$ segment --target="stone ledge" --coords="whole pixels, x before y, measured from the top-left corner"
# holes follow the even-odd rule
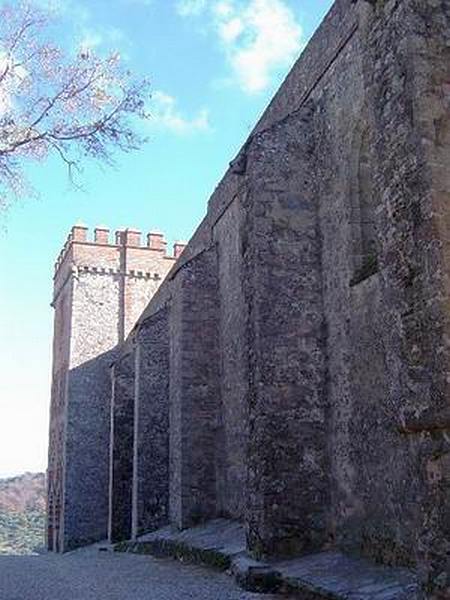
[[[200,526],[181,531],[166,527],[141,537],[137,541],[122,542],[114,547],[115,551],[148,554],[158,557],[170,557],[191,562],[204,564],[229,571],[235,578],[238,584],[248,591],[286,594],[306,600],[425,600],[416,576],[408,569],[396,569],[375,565],[366,560],[345,556],[337,552],[327,552],[285,561],[269,563],[254,560],[246,554],[246,545],[244,527],[238,523],[222,519],[217,519]]]

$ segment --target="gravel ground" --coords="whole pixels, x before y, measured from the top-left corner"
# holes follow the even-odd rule
[[[97,548],[76,551],[62,556],[51,554],[40,556],[0,556],[0,600],[181,600],[185,599],[204,600],[266,600],[276,597],[245,592],[237,587],[232,578],[223,573],[197,566],[182,564],[169,560],[160,560],[145,556],[107,552],[99,552]]]

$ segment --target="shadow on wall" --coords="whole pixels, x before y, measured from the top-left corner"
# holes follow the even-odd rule
[[[57,453],[50,448],[48,493],[49,509],[48,532],[49,548],[58,551],[65,551],[107,538],[109,481],[111,389],[111,367],[116,355],[116,347],[68,371],[66,398],[65,462],[62,469],[54,469],[54,463],[57,459]],[[60,428],[64,427],[61,421]]]

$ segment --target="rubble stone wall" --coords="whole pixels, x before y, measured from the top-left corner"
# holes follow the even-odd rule
[[[220,397],[219,333],[218,324],[219,315],[216,247],[212,246],[184,264],[178,272],[172,290],[173,294],[170,317],[170,518],[181,528],[215,517],[217,504],[216,481],[216,456],[221,450],[218,444]]]
[[[53,363],[51,395],[51,413],[52,417],[49,429],[49,445],[47,479],[47,538],[49,550],[59,551],[61,546],[62,509],[63,505],[64,456],[64,439],[65,405],[68,366],[70,358],[70,349],[68,341],[70,338],[72,285],[67,285],[56,301],[54,318]]]
[[[327,513],[329,501],[325,373],[325,326],[322,297],[321,239],[317,215],[319,200],[313,171],[316,128],[320,115],[315,105],[308,102],[294,117],[256,135],[248,149],[246,179],[246,224],[247,242],[244,252],[244,290],[248,313],[247,333],[249,351],[249,427],[248,537],[250,548],[258,556],[288,554],[322,548],[327,538]]]
[[[166,254],[166,247],[163,234],[149,233],[146,245],[142,244],[140,233],[134,230],[116,232],[114,242],[110,239],[108,230],[103,227],[95,229],[93,239],[89,239],[87,228],[78,224],[73,227],[55,266],[53,305],[55,309],[54,357],[50,427],[48,513],[48,545],[51,550],[63,551],[105,538],[108,530],[110,470],[111,384],[110,367],[114,360],[117,346],[130,331],[136,320],[175,262],[175,258]]]
[[[448,571],[448,414],[448,221],[445,201],[449,198],[449,31],[450,7],[445,0],[337,1],[212,195],[207,214],[180,259],[141,317],[142,322],[166,305],[170,322],[170,493],[171,521],[182,527],[193,521],[182,517],[198,502],[199,489],[182,486],[207,472],[202,488],[209,509],[197,512],[202,519],[215,514],[242,519],[246,523],[249,549],[257,556],[299,553],[334,547],[367,555],[388,564],[415,566],[431,586],[444,580]],[[183,323],[194,323],[206,294],[190,272],[215,246],[217,261],[218,297],[212,332],[191,327],[188,335]],[[208,396],[209,409],[203,432],[193,426],[193,396],[188,385],[202,350],[219,368],[211,380],[198,379]],[[211,434],[211,414],[216,414],[215,451],[203,457],[210,465],[197,467],[195,441]]]
[[[137,335],[135,377],[134,436],[133,514],[133,537],[168,523],[169,481],[169,367],[170,353],[168,329],[169,325],[167,308],[162,308],[160,311],[143,323]]]
[[[136,379],[135,364],[135,356],[134,352],[123,357],[114,364],[112,376],[113,380],[111,404],[111,432],[109,482],[109,511],[108,538],[111,542],[115,542],[130,539],[132,532],[133,463],[133,446],[134,432]]]
[[[218,415],[218,449],[216,461],[217,514],[243,520],[246,510],[248,424],[247,396],[248,392],[248,357],[246,333],[246,310],[243,292],[243,265],[242,256],[244,213],[242,203],[243,197],[238,195],[214,225],[212,233],[217,248],[219,297],[220,357],[220,409]]]

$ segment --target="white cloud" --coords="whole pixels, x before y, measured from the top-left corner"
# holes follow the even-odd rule
[[[244,89],[249,92],[257,92],[266,88],[270,83],[270,77],[274,70],[290,65],[299,52],[301,45],[302,30],[296,22],[291,10],[280,0],[252,0],[243,14],[241,18],[244,23],[248,38],[239,43],[238,39],[236,45],[229,48],[232,67],[239,81]]]
[[[285,0],[210,0],[208,4],[205,0],[184,0],[178,6],[179,13],[184,16],[197,15],[208,11],[211,25],[216,33],[232,72],[234,81],[247,93],[257,93],[269,87],[273,76],[291,65],[301,49],[302,43],[302,29]]]
[[[231,16],[233,14],[234,10],[232,4],[230,0],[218,0],[213,6],[213,10],[218,16],[226,18]]]
[[[223,41],[227,44],[231,44],[237,41],[238,37],[244,32],[245,26],[242,20],[238,17],[234,17],[229,20],[227,20],[220,25],[220,35]]]
[[[186,134],[201,131],[207,131],[210,129],[209,116],[207,109],[201,109],[196,115],[191,118],[184,117],[178,108],[176,99],[172,96],[162,91],[155,91],[152,95],[152,101],[149,108],[150,116],[150,125],[156,126],[162,128],[167,129],[177,134]]]
[[[99,46],[104,42],[104,38],[102,34],[98,32],[90,30],[85,30],[83,36],[80,42],[80,50],[85,51],[93,50]]]
[[[0,74],[3,78],[2,84],[0,86],[0,117],[5,115],[14,108],[14,97],[21,85],[29,76],[29,72],[22,66],[14,66],[14,60],[8,56],[5,52],[0,49]]]

